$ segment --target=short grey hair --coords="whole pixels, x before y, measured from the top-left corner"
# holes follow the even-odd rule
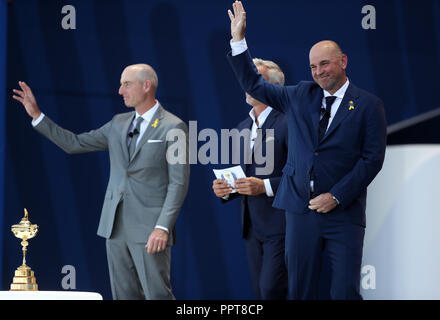
[[[135,64],[130,66],[131,67],[135,68],[137,71],[136,75],[138,80],[143,83],[147,80],[150,80],[154,89],[154,93],[157,89],[158,85],[158,77],[155,71],[150,65],[146,64]]]
[[[262,66],[267,68],[268,72],[269,82],[277,84],[284,85],[285,81],[285,76],[280,67],[274,62],[269,60],[265,60],[258,58],[253,58],[253,62],[257,67]]]

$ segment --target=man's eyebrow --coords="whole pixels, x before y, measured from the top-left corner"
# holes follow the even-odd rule
[[[327,63],[331,61],[330,59],[326,59],[319,61],[317,64]],[[315,66],[316,64],[315,63],[311,63],[310,66]]]

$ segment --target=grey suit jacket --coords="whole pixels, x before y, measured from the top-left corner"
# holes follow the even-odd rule
[[[112,234],[117,206],[123,200],[123,213],[128,216],[124,221],[125,234],[133,241],[146,243],[150,234],[156,225],[168,228],[169,232],[168,246],[174,244],[176,240],[175,227],[176,220],[187,193],[189,181],[188,138],[188,132],[186,124],[177,117],[159,106],[141,139],[131,160],[128,153],[127,140],[128,131],[135,115],[135,111],[115,115],[113,119],[99,129],[80,134],[75,134],[62,128],[46,117],[34,128],[68,153],[80,153],[104,150],[108,150],[110,158],[110,176],[102,210],[97,234],[108,239]],[[168,147],[173,146],[173,151],[178,142],[185,147],[178,150],[186,152],[180,155],[185,160],[175,163],[170,163],[166,158]],[[180,139],[175,135],[167,136],[171,129],[177,129],[170,132],[180,132]]]

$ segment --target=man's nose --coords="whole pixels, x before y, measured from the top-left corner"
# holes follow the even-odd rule
[[[317,66],[315,71],[316,73],[316,75],[321,75],[324,71],[324,69],[319,66]]]

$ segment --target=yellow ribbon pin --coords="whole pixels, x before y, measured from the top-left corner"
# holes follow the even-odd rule
[[[152,125],[152,127],[156,128],[158,124],[159,121],[157,117]]]
[[[354,110],[355,108],[353,102],[354,101],[349,101],[349,110]]]

